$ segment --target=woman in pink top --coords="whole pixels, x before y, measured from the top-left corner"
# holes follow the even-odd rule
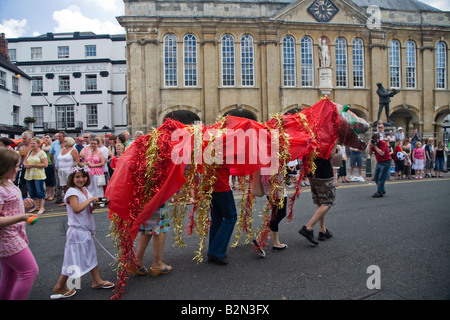
[[[425,161],[425,151],[422,147],[422,143],[421,142],[417,142],[415,147],[413,151],[413,163],[412,167],[415,171],[415,179],[422,179],[422,173],[424,169]]]
[[[24,214],[25,208],[30,209],[33,205],[33,199],[28,199],[22,200],[22,195],[20,189],[13,184],[12,181],[19,170],[19,154],[14,151],[4,149],[0,149],[0,266],[1,270],[0,287],[0,300],[23,300],[27,299],[38,274],[38,267],[33,255],[28,246],[28,240],[25,230],[25,223],[33,214]]]

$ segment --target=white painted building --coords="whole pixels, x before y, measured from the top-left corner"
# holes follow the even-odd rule
[[[5,38],[5,33],[0,34],[0,115],[0,136],[5,136],[13,138],[20,134],[27,129],[27,125],[24,121],[25,118],[32,116],[30,104],[31,99],[30,95],[31,87],[31,77],[30,77],[9,60],[7,50],[8,44]]]
[[[31,115],[36,119],[31,128],[38,134],[63,130],[69,133],[96,132],[119,133],[127,129],[127,120],[125,35],[99,35],[89,32],[74,32],[72,33],[49,33],[35,37],[27,37],[7,39],[9,44],[8,53],[11,61],[32,78],[30,91],[31,99]]]

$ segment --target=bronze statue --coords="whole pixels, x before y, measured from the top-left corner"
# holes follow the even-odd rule
[[[390,97],[392,97],[396,95],[399,91],[395,89],[394,89],[390,92],[385,89],[382,84],[383,83],[377,83],[377,93],[379,97],[379,107],[377,121],[380,120],[380,117],[384,106],[387,120],[388,123],[390,123],[389,113],[389,109]]]

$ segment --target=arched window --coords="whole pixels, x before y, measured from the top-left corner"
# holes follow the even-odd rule
[[[183,42],[184,60],[184,86],[189,87],[197,86],[197,45],[196,38],[193,34],[188,34],[184,36]]]
[[[335,53],[336,59],[336,86],[339,87],[347,87],[347,43],[345,39],[341,37],[340,37],[336,39]]]
[[[416,88],[416,45],[414,41],[410,40],[406,42],[406,87],[409,88]]]
[[[447,88],[447,48],[446,44],[442,41],[441,41],[437,43],[436,52],[436,88],[443,89]]]
[[[304,36],[301,40],[301,67],[302,87],[312,87],[314,84],[314,77],[313,54],[313,42],[312,38],[308,36]]]
[[[242,35],[241,42],[241,82],[242,86],[254,86],[254,47],[253,40],[252,36],[248,35]]]
[[[362,40],[363,39],[357,38],[353,40],[353,47],[352,51],[353,55],[353,86],[356,87],[360,87],[360,88],[365,86],[364,60],[364,44]]]
[[[390,87],[395,88],[400,88],[401,79],[400,76],[400,45],[399,41],[395,40],[391,40],[390,42],[389,55],[390,77]]]
[[[235,50],[234,37],[229,34],[225,34],[222,38],[222,86],[235,86]]]
[[[164,38],[164,80],[165,86],[170,87],[177,86],[177,40],[175,34],[167,34]]]
[[[292,87],[296,85],[295,64],[295,42],[293,36],[286,36],[283,40],[283,49],[282,47],[283,53],[283,85],[286,86]]]

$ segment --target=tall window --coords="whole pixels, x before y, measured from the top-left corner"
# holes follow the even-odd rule
[[[6,76],[7,76],[6,72],[0,71],[0,87],[5,88],[6,88]]]
[[[254,86],[254,47],[253,40],[252,36],[248,35],[244,35],[241,39],[241,58],[242,86]]]
[[[445,43],[441,41],[437,43],[436,52],[436,88],[443,89],[447,88],[447,47]]]
[[[336,39],[335,55],[336,57],[336,86],[341,87],[346,87],[347,85],[347,43],[345,39],[341,37]]]
[[[19,78],[14,75],[12,77],[12,92],[14,92],[18,93],[19,91]]]
[[[34,93],[43,92],[43,77],[41,76],[35,76],[37,77],[32,77],[32,92]]]
[[[57,124],[57,128],[60,129],[74,128],[75,126],[75,119],[74,106],[72,105],[59,105],[61,106],[56,106]]]
[[[231,34],[227,34],[222,37],[222,86],[235,86],[235,49],[234,38]]]
[[[175,34],[167,34],[164,38],[164,72],[165,86],[170,87],[177,86],[177,40]]]
[[[186,34],[183,40],[184,60],[184,85],[187,87],[197,86],[197,46],[196,37],[191,34]]]
[[[59,92],[69,92],[70,90],[70,76],[59,76]]]
[[[98,124],[98,112],[97,105],[95,104],[89,104],[87,105],[86,106],[87,125],[88,126],[97,126]]]
[[[410,40],[406,42],[406,87],[409,88],[416,88],[416,46],[414,41]]]
[[[390,76],[390,87],[395,88],[400,88],[400,82],[401,84],[400,77],[400,45],[399,41],[395,40],[391,40],[390,45],[389,54]]]
[[[313,57],[313,43],[312,38],[308,37],[309,36],[304,36],[301,40],[301,66],[302,86],[307,87],[313,87],[314,78]]]
[[[364,87],[365,83],[364,68],[364,45],[362,39],[358,38],[357,38],[353,40],[353,50],[352,48],[353,56],[353,86],[356,87]]]
[[[286,36],[283,40],[283,85],[286,86],[292,87],[296,85],[295,64],[295,42],[293,36]]]
[[[86,75],[86,79],[85,77],[86,83],[86,91],[93,91],[97,90],[97,75],[93,74],[95,75]]]
[[[17,59],[16,53],[16,49],[8,49],[8,56],[10,57],[10,61],[16,61]]]
[[[36,127],[35,128],[43,127],[44,117],[44,113],[43,106],[32,106],[33,116],[36,120],[32,127]]]

